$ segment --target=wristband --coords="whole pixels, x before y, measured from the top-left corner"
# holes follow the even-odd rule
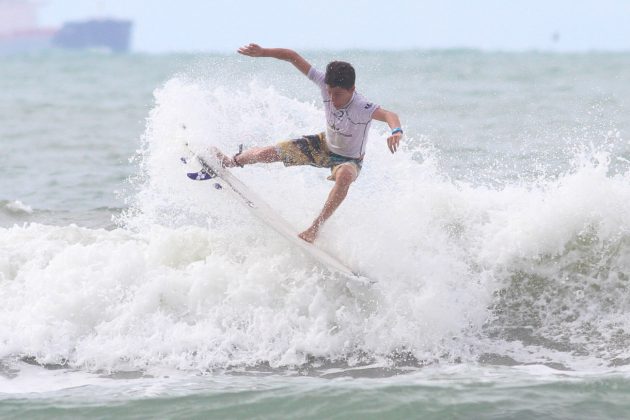
[[[398,127],[394,129],[393,129],[391,133],[391,135],[396,135],[394,134],[400,133],[401,135],[403,134],[403,130],[399,127]]]

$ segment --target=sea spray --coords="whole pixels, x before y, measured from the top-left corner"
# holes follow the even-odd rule
[[[250,215],[244,207],[205,183],[189,181],[181,159],[186,141],[197,147],[216,145],[231,154],[240,142],[252,147],[323,130],[323,117],[318,105],[293,99],[255,83],[233,90],[207,82],[174,78],[155,92],[156,102],[147,123],[129,210],[119,218],[117,230],[34,224],[4,228],[0,237],[0,295],[5,304],[0,311],[0,356],[34,357],[36,361],[100,370],[144,370],[159,367],[196,370],[269,366],[279,368],[340,363],[346,366],[375,362],[385,365],[421,365],[434,362],[497,360],[507,356],[517,364],[552,363],[556,366],[621,364],[626,358],[625,282],[630,271],[628,239],[630,191],[627,171],[610,172],[611,157],[597,151],[573,158],[575,164],[566,172],[532,182],[517,181],[500,186],[457,180],[441,171],[436,150],[414,139],[395,156],[385,147],[386,127],[374,124],[363,171],[343,205],[323,228],[318,244],[376,280],[373,290],[376,301],[367,306],[352,292]],[[308,167],[288,168],[275,164],[235,169],[235,174],[260,194],[298,230],[309,225],[322,206],[332,184],[325,180],[328,171]]]

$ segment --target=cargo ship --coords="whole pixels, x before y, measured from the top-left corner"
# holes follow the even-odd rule
[[[130,39],[133,25],[133,21],[127,20],[106,18],[92,19],[81,21],[67,22],[60,28],[44,28],[39,26],[37,22],[37,4],[27,0],[0,0],[0,55],[40,52],[52,49],[97,50],[121,53],[128,52],[130,47]]]
[[[128,52],[132,22],[127,20],[103,19],[95,19],[91,20],[65,23],[61,29],[55,33],[52,39],[52,44],[57,47],[61,48],[78,49],[102,49],[109,50],[113,52]]]

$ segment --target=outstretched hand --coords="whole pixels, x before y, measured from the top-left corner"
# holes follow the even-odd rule
[[[387,141],[388,147],[392,154],[396,152],[400,142],[402,135],[399,131],[398,133],[392,135],[388,137]]]
[[[250,43],[250,44],[242,47],[238,49],[238,53],[248,56],[253,57],[261,57],[263,54],[263,48],[258,45],[259,44]]]

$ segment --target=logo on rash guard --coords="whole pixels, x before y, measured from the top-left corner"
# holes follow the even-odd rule
[[[346,110],[341,109],[343,110],[338,110],[335,112],[334,113],[335,118],[340,119],[342,119],[344,116],[346,112]]]

